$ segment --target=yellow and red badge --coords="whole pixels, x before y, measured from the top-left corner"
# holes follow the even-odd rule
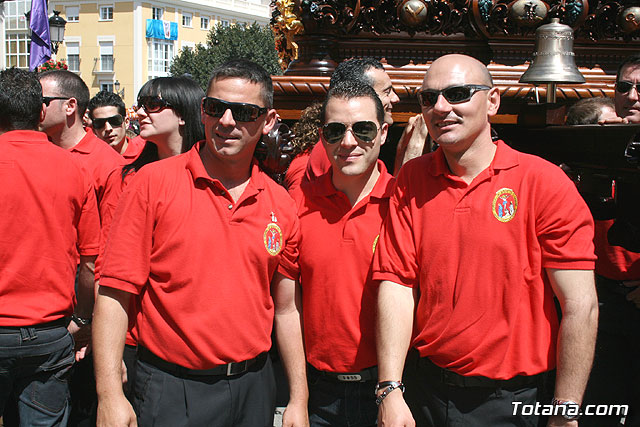
[[[271,216],[272,222],[268,224],[264,232],[263,237],[265,248],[270,255],[274,256],[278,255],[281,251],[283,247],[283,234],[279,226],[276,223],[277,219],[272,211]]]
[[[492,205],[492,211],[495,218],[502,222],[507,222],[513,219],[517,210],[518,204],[517,197],[514,191],[508,188],[502,188],[496,192]]]

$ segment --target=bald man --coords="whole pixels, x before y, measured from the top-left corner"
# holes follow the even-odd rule
[[[578,411],[592,361],[598,309],[594,284],[593,222],[588,209],[573,184],[558,167],[542,159],[513,150],[502,141],[492,141],[489,119],[497,113],[501,99],[485,66],[469,56],[447,55],[435,60],[425,76],[419,97],[428,132],[440,146],[436,151],[405,163],[399,174],[374,257],[373,279],[379,281],[377,336],[379,380],[376,390],[380,426],[476,426],[537,425],[538,417],[530,406],[537,402],[558,415],[549,418],[549,425],[577,426],[573,413]],[[546,373],[558,367],[554,398],[541,396]],[[553,299],[555,293],[563,310],[562,322],[558,322]],[[404,362],[406,383],[402,384]]]

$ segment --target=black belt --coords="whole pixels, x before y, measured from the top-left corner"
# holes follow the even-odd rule
[[[507,380],[497,380],[481,376],[464,376],[440,367],[435,364],[427,357],[419,358],[418,364],[431,380],[442,384],[464,388],[477,387],[513,389],[539,385],[544,373],[531,376],[525,376],[519,375]]]
[[[57,328],[62,327],[66,328],[69,324],[70,318],[64,317],[50,322],[39,324],[34,325],[18,326],[0,326],[0,333],[13,333],[20,332],[21,329],[28,328],[32,328],[36,330],[44,330]]]
[[[267,358],[267,352],[262,353],[254,358],[240,362],[234,362],[208,369],[200,370],[187,368],[164,360],[154,354],[149,350],[142,346],[138,345],[137,350],[137,355],[139,360],[150,364],[165,372],[181,377],[188,376],[223,376],[227,377],[240,375],[248,371],[250,367],[255,366],[259,368],[263,365]]]
[[[351,373],[338,373],[323,371],[318,370],[310,364],[308,364],[308,369],[311,374],[328,377],[328,378],[342,382],[354,382],[377,381],[378,373],[377,366],[365,369],[359,372]]]

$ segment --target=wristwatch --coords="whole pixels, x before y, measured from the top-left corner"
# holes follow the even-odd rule
[[[78,316],[75,313],[71,315],[71,320],[75,322],[77,325],[82,327],[91,324],[92,320],[92,318],[82,318]]]
[[[552,401],[552,405],[556,407],[564,406],[563,410],[554,411],[554,414],[561,416],[565,419],[569,421],[577,420],[580,418],[581,414],[580,404],[574,401],[568,400],[564,400],[558,399],[554,397]]]

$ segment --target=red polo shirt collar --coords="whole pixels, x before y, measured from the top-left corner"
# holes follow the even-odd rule
[[[498,170],[505,170],[516,166],[519,164],[518,157],[518,153],[513,149],[507,145],[501,140],[494,142],[497,146],[496,152],[492,161],[488,168],[490,176],[494,175],[493,171]],[[429,165],[429,172],[434,176],[453,176],[446,161],[442,148],[438,148],[434,154],[436,160]]]
[[[380,176],[369,195],[369,198],[384,199],[390,197],[393,191],[392,185],[393,181],[390,176],[389,179],[379,179],[387,175],[387,170],[385,164],[381,160],[377,160],[377,165],[380,172]],[[332,167],[327,172],[321,175],[311,188],[313,196],[324,197],[338,193],[342,194],[342,192],[336,189],[332,182]]]
[[[200,157],[200,150],[204,148],[205,141],[201,141],[196,144],[195,149],[189,150],[186,154],[187,158],[186,164],[186,168],[190,173],[195,183],[199,180],[204,180],[222,189],[225,189],[219,180],[212,178],[207,172]],[[251,173],[249,185],[243,194],[249,196],[265,189],[265,175],[261,173],[257,161],[253,159],[251,167]],[[247,191],[250,187],[254,191]]]

